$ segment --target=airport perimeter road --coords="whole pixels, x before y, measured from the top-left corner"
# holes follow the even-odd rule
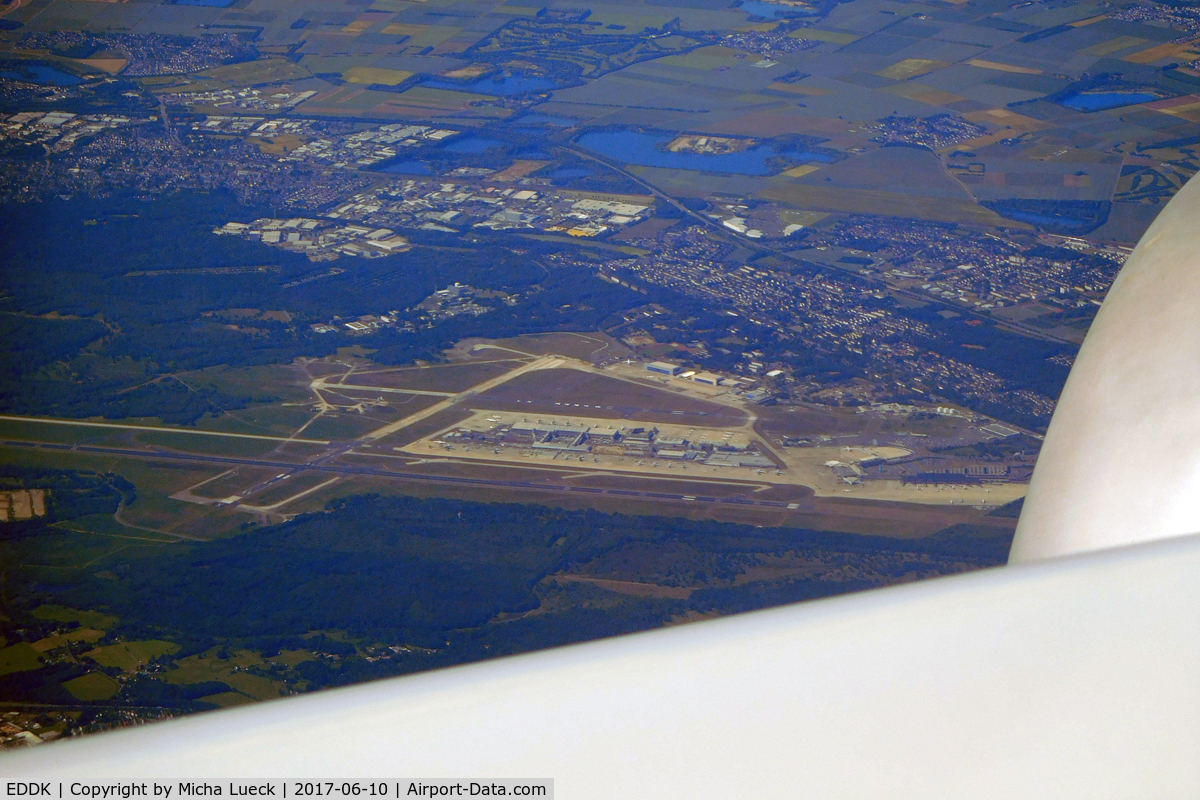
[[[435,475],[362,466],[327,463],[308,464],[244,457],[189,454],[165,451],[5,440],[0,442],[0,446],[81,452],[146,459],[161,459],[193,463],[252,466],[284,470],[308,470],[341,475],[378,477],[441,484],[449,484],[504,488],[516,488],[554,493],[604,495],[635,499],[711,503],[767,508],[786,509],[799,507],[796,503],[738,498],[720,498],[708,496],[546,484],[533,481],[506,480]]]

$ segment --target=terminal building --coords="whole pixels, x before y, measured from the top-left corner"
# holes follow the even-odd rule
[[[753,445],[695,442],[681,435],[661,432],[656,426],[619,427],[612,424],[585,425],[567,421],[526,418],[512,423],[498,425],[486,431],[459,428],[440,437],[437,441],[447,445],[453,442],[497,448],[507,446],[583,456],[590,453],[648,459],[704,463],[710,466],[774,469],[777,465]],[[499,418],[489,419],[499,423]]]

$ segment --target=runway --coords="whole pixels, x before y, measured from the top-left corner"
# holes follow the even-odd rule
[[[550,492],[601,495],[639,499],[726,504],[756,507],[786,509],[796,504],[780,501],[758,500],[742,498],[719,498],[710,496],[547,484],[534,481],[508,480],[431,475],[427,473],[408,472],[356,465],[332,464],[325,461],[317,463],[299,463],[258,458],[177,453],[169,451],[5,440],[0,443],[4,446],[90,453],[148,459],[164,459],[193,463],[250,466],[289,470],[304,470],[343,475],[356,475],[389,478],[430,483],[525,489]]]

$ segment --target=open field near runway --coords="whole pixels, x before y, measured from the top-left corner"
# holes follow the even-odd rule
[[[632,418],[651,423],[676,423],[684,421],[715,427],[741,425],[747,420],[744,412],[678,392],[672,392],[575,369],[555,369],[521,377],[491,391],[481,394],[473,403],[498,410],[526,411],[541,414],[582,414],[611,419]]]
[[[598,332],[557,332],[559,333],[530,334],[512,338],[482,341],[474,339],[465,340],[449,354],[453,357],[456,351],[468,353],[472,357],[497,358],[510,354],[503,351],[536,355],[558,354],[593,363],[627,358],[634,354],[626,345],[606,334]],[[632,198],[629,202],[639,202]]]
[[[479,363],[456,363],[355,372],[348,375],[330,377],[328,385],[345,385],[407,389],[422,391],[457,393],[466,390],[483,381],[504,374],[520,364],[519,357],[514,355],[512,359],[498,360]],[[499,359],[508,354],[497,351],[495,358]]]

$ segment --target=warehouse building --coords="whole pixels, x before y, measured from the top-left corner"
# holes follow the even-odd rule
[[[671,376],[676,376],[683,370],[680,366],[667,362],[654,361],[647,364],[646,369],[651,372]]]

